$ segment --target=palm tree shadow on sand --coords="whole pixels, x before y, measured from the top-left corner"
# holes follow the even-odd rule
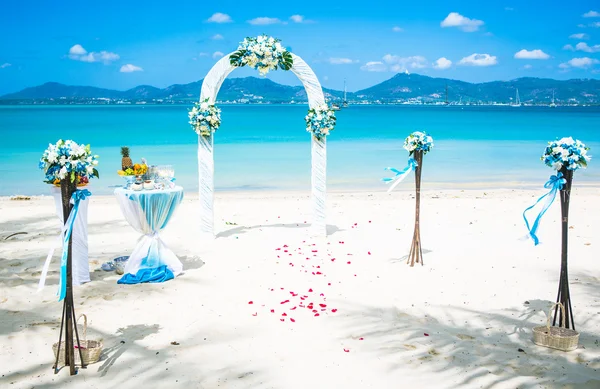
[[[101,377],[104,377],[115,363],[126,351],[130,349],[135,341],[141,340],[150,335],[158,333],[160,329],[158,324],[152,325],[133,325],[118,329],[116,335],[120,340],[118,343],[111,347],[104,349],[100,357],[100,361],[105,361],[98,369]]]

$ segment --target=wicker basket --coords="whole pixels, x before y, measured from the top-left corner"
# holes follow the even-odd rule
[[[579,333],[575,330],[564,328],[565,319],[563,323],[562,327],[550,326],[550,322],[553,308],[558,305],[561,309],[563,319],[566,318],[565,309],[561,303],[555,303],[551,308],[548,314],[547,326],[539,326],[533,328],[533,340],[535,344],[542,346],[560,350],[563,351],[570,351],[574,350],[578,347]]]
[[[83,316],[84,321],[82,337],[80,338],[81,352],[82,358],[83,356],[84,365],[88,365],[96,362],[99,360],[103,347],[102,341],[87,340],[87,317],[84,313],[78,317],[77,322]],[[65,354],[66,342],[62,340],[60,350],[60,355],[58,359],[58,363],[64,365],[65,363]],[[75,365],[81,366],[80,354],[76,344],[76,337],[73,342],[75,348],[74,355]],[[52,345],[52,347],[56,359],[58,347],[58,342]]]

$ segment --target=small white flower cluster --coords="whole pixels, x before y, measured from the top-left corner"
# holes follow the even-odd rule
[[[568,170],[576,170],[579,168],[587,168],[587,163],[591,160],[591,156],[587,155],[588,148],[580,140],[575,140],[571,137],[566,137],[559,140],[549,142],[541,159],[546,165],[556,170],[561,170],[565,165]]]
[[[243,40],[238,47],[238,50],[230,58],[230,64],[238,67],[247,66],[258,70],[261,75],[265,75],[271,70],[275,70],[279,67],[285,70],[289,70],[292,65],[292,58],[290,53],[283,47],[278,39],[264,35],[261,35],[255,38],[248,37]]]
[[[415,131],[406,138],[404,142],[404,148],[408,151],[410,156],[416,151],[423,151],[423,154],[425,154],[431,150],[433,146],[433,138],[424,132],[419,131]]]
[[[329,108],[326,104],[324,104],[314,108],[309,109],[307,116],[305,118],[307,131],[313,134],[316,138],[320,140],[326,137],[334,129],[336,122],[336,118],[333,110]]]
[[[207,137],[219,128],[221,121],[220,114],[221,110],[214,105],[209,103],[209,98],[202,101],[195,103],[193,108],[190,110],[188,115],[190,120],[189,123],[193,128],[197,134]]]
[[[39,163],[39,168],[44,170],[47,182],[51,183],[58,179],[59,180],[65,179],[70,174],[72,182],[76,176],[89,178],[94,177],[98,177],[98,172],[95,167],[98,163],[98,156],[91,153],[89,145],[78,144],[71,140],[60,140],[55,144],[49,144],[49,146],[45,151]]]

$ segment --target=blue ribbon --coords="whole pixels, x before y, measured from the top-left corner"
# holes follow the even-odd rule
[[[80,201],[92,195],[90,191],[86,189],[81,190],[76,190],[73,194],[70,201],[73,207],[65,224],[66,228],[63,239],[63,248],[61,260],[59,287],[58,296],[59,294],[59,301],[61,301],[65,298],[66,294],[67,267],[68,247],[68,243],[72,233],[73,227],[78,211]]]
[[[539,245],[539,238],[535,235],[542,217],[549,208],[555,199],[558,191],[562,189],[566,181],[561,172],[558,172],[557,175],[552,175],[549,180],[545,183],[544,188],[551,190],[539,198],[536,203],[526,209],[523,213],[523,217],[530,236],[533,240],[535,245]],[[531,227],[530,226],[526,216],[526,213],[533,208],[545,198],[547,198],[546,202],[539,213]]]
[[[415,159],[411,157],[408,161],[408,165],[401,171],[394,168],[388,167],[384,170],[389,170],[397,174],[392,178],[383,178],[382,181],[389,183],[394,182],[388,190],[388,192],[392,191],[410,172],[415,170],[418,165]]]

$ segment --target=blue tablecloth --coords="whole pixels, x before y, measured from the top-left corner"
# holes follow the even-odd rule
[[[145,282],[162,282],[174,278],[183,270],[182,264],[172,251],[165,245],[158,233],[165,228],[183,198],[183,187],[176,187],[171,189],[134,191],[118,187],[114,192],[124,216],[131,226],[143,235],[130,256],[125,269],[125,273],[118,283],[123,284],[133,284]]]

